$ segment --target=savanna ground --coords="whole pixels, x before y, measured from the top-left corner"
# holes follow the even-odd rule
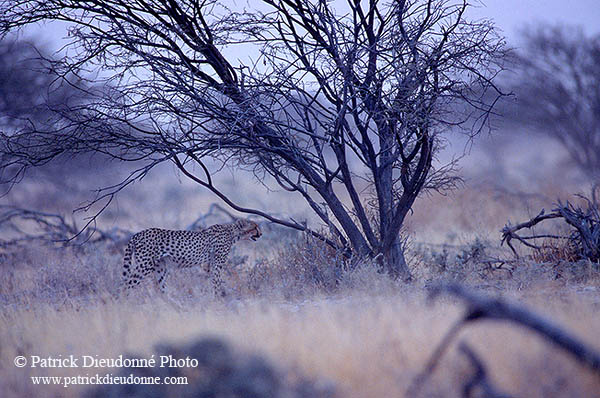
[[[403,397],[447,330],[465,311],[460,301],[445,296],[432,302],[427,301],[428,287],[447,281],[458,282],[487,295],[500,296],[531,309],[569,331],[595,349],[600,349],[600,272],[596,263],[571,261],[560,246],[536,253],[524,251],[518,262],[500,242],[499,231],[507,221],[523,221],[560,198],[567,199],[579,187],[565,184],[551,171],[534,186],[515,182],[510,190],[494,182],[496,178],[471,178],[464,187],[447,196],[425,195],[416,206],[404,234],[408,237],[408,257],[415,280],[410,284],[393,281],[366,263],[350,270],[337,266],[337,255],[308,237],[263,223],[264,236],[257,242],[239,243],[231,257],[232,268],[225,277],[229,293],[226,298],[214,300],[207,275],[198,269],[182,270],[170,274],[168,295],[161,295],[150,282],[128,297],[117,297],[124,241],[106,241],[66,247],[33,243],[0,249],[0,389],[2,397],[75,397],[89,390],[89,386],[33,385],[29,376],[66,376],[102,373],[118,373],[118,369],[72,369],[16,368],[13,363],[15,355],[116,357],[127,354],[149,357],[158,343],[184,344],[205,336],[220,336],[239,352],[262,355],[277,369],[277,377],[290,381],[307,379],[326,396],[353,397]],[[500,390],[517,397],[600,397],[600,378],[561,351],[527,330],[505,323],[487,321],[464,328],[423,388],[420,397],[461,397],[463,385],[473,372],[473,366],[457,349],[459,341],[466,341],[487,366],[489,380]],[[109,229],[116,226],[132,231],[149,227],[186,228],[200,215],[207,212],[212,199],[185,183],[173,183],[172,173],[167,172],[124,193],[102,218],[99,227]],[[64,193],[77,188],[66,179],[59,184],[39,183],[22,186],[3,201],[12,205],[24,203],[65,214],[77,205],[75,197]],[[282,212],[293,212],[295,203],[275,194],[262,195],[254,182],[237,178],[231,189],[263,208],[272,203],[283,204]],[[504,258],[512,261],[496,270],[489,258]],[[208,224],[228,220],[218,212],[204,223]]]

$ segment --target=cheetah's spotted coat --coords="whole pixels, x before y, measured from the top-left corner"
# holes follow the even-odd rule
[[[165,280],[169,271],[170,262],[176,264],[180,267],[204,266],[210,274],[216,294],[224,295],[222,284],[222,272],[233,245],[240,240],[257,240],[262,234],[256,223],[245,219],[240,219],[228,224],[218,224],[199,231],[171,230],[152,228],[141,231],[132,237],[125,251],[123,277],[124,285],[126,289],[138,286],[143,278],[153,273],[160,289],[164,292],[166,288]]]

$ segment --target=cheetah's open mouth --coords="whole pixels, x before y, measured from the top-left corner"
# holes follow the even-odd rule
[[[252,241],[256,241],[261,235],[259,233],[255,233],[255,234],[250,237],[250,238]]]

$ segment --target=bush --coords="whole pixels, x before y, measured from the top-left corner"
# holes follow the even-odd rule
[[[276,289],[284,294],[288,298],[296,296],[302,296],[318,291],[333,292],[338,285],[341,276],[346,266],[346,260],[341,252],[335,250],[325,243],[311,236],[301,236],[294,240],[281,245],[275,252],[272,259],[261,259],[250,268],[247,279],[249,291],[259,292]]]
[[[420,259],[421,268],[424,268],[425,277],[429,279],[442,279],[460,282],[479,282],[493,277],[497,278],[499,277],[504,278],[508,275],[510,275],[511,269],[503,266],[503,262],[491,254],[494,250],[490,243],[479,238],[476,238],[468,244],[459,246],[449,245],[444,245],[440,248],[423,246],[417,247],[417,255]]]
[[[143,377],[187,377],[187,384],[175,385],[162,384],[158,385],[146,385],[138,384],[122,385],[116,384],[100,386],[83,394],[86,398],[127,397],[135,398],[150,397],[160,398],[165,397],[182,397],[231,398],[235,397],[246,398],[314,398],[334,396],[333,388],[320,386],[314,382],[302,377],[296,377],[296,381],[290,382],[282,370],[277,369],[262,356],[241,354],[233,350],[230,345],[220,338],[207,337],[182,347],[166,344],[156,347],[158,365],[154,367],[136,368],[124,368],[119,375],[125,377],[131,375]],[[160,367],[158,358],[171,355],[175,360],[189,358],[198,360],[198,367]]]

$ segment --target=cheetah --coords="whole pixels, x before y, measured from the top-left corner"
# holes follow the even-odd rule
[[[258,225],[254,222],[244,219],[239,219],[231,223],[214,225],[200,231],[174,230],[168,230],[156,228],[147,229],[135,234],[131,239],[125,251],[123,270],[123,289],[128,290],[140,284],[141,280],[153,272],[158,288],[163,292],[167,291],[165,282],[171,264],[184,268],[195,266],[202,266],[210,273],[215,294],[224,296],[222,272],[233,245],[240,240],[251,240],[256,241],[262,234]]]

